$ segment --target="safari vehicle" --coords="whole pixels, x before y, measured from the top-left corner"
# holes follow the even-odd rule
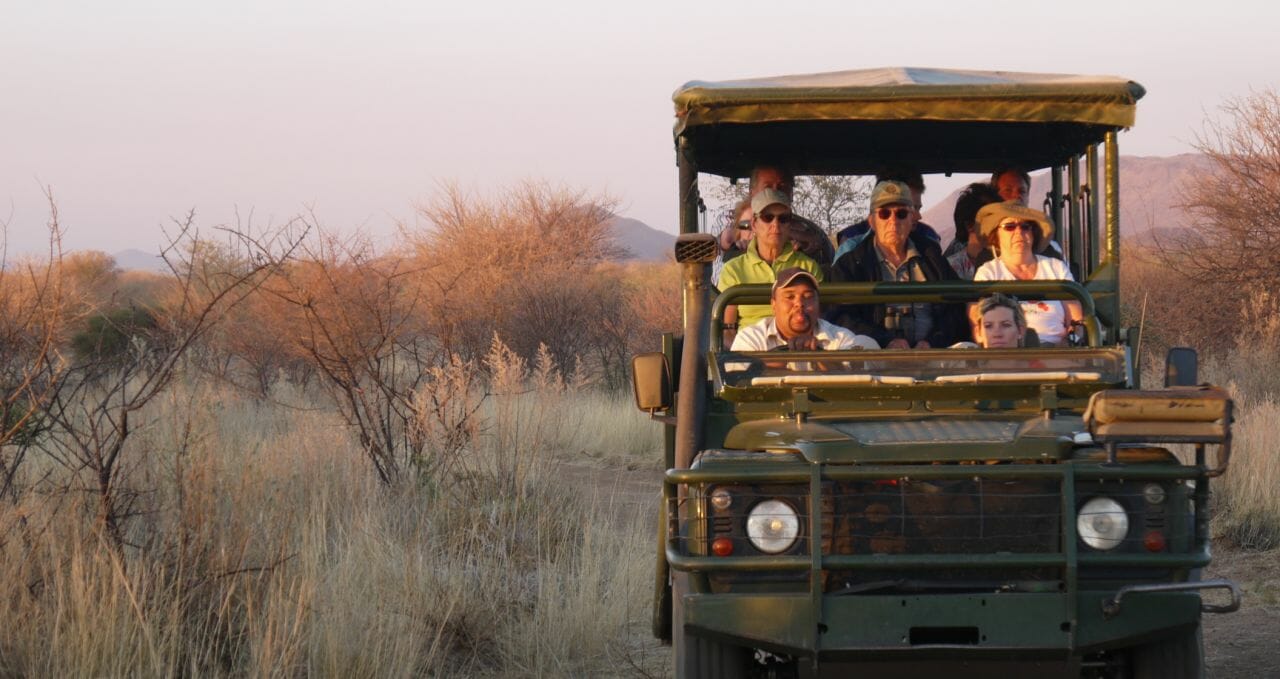
[[[634,357],[636,404],[668,427],[653,632],[673,644],[677,677],[860,676],[1200,677],[1203,673],[1201,613],[1236,610],[1240,596],[1232,582],[1199,579],[1209,560],[1209,483],[1229,465],[1232,403],[1222,390],[1198,384],[1193,350],[1171,351],[1163,388],[1143,388],[1137,361],[1137,329],[1121,327],[1118,134],[1133,124],[1142,86],[1120,78],[917,69],[882,69],[713,83],[692,81],[674,93],[681,232],[674,249],[683,276],[684,331],[664,338],[663,351]],[[1042,204],[1058,226],[1054,233],[1081,282],[823,284],[822,303],[968,303],[997,290],[1026,299],[1078,299],[1089,321],[1078,347],[791,352],[783,369],[765,365],[766,352],[729,352],[721,333],[727,304],[768,302],[768,286],[746,285],[716,292],[708,279],[717,250],[712,235],[699,232],[699,173],[744,179],[761,158],[779,159],[800,175],[868,175],[889,162],[931,173],[987,173],[1006,162],[1051,173],[1052,187]]]

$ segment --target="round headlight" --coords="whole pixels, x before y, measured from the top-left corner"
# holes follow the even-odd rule
[[[1113,499],[1105,497],[1095,497],[1084,504],[1079,510],[1077,520],[1077,530],[1080,537],[1089,547],[1100,550],[1108,550],[1119,546],[1126,537],[1128,529],[1128,517],[1123,507]]]
[[[747,535],[753,545],[760,551],[772,554],[783,552],[793,545],[799,533],[799,521],[796,512],[790,505],[778,500],[767,500],[757,504],[750,510],[747,520]]]

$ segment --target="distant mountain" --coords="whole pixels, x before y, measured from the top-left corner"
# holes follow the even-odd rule
[[[1202,155],[1189,153],[1168,157],[1122,156],[1119,161],[1120,173],[1120,220],[1122,236],[1126,238],[1141,237],[1153,230],[1175,230],[1189,227],[1188,218],[1180,206],[1183,185],[1208,168],[1208,160]],[[924,221],[933,226],[943,235],[944,245],[950,242],[953,234],[953,212],[958,190],[922,213]],[[1039,209],[1044,196],[1050,189],[1050,178],[1046,172],[1032,175],[1031,195],[1039,198],[1031,202]]]
[[[167,273],[169,270],[163,259],[159,255],[135,249],[128,249],[112,254],[118,267],[123,270],[138,270],[161,273]]]
[[[670,233],[656,229],[636,219],[616,216],[610,227],[615,235],[618,244],[626,249],[630,255],[622,259],[648,261],[666,261],[673,256],[675,236]]]

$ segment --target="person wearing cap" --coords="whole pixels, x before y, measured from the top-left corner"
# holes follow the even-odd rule
[[[903,182],[885,181],[874,186],[870,200],[872,237],[867,237],[836,260],[832,270],[832,281],[865,282],[930,282],[959,279],[943,256],[937,242],[914,230],[916,216],[911,189]],[[962,310],[952,305],[925,303],[901,304],[848,304],[837,306],[828,312],[828,319],[855,332],[869,336],[888,348],[918,348],[945,347],[968,336],[963,327]]]
[[[1030,194],[1031,178],[1028,172],[1020,166],[1014,165],[1005,165],[997,169],[991,176],[990,185],[999,195],[1001,201],[1013,201],[1027,207]],[[1057,242],[1047,238],[1042,241],[1036,253],[1065,260],[1064,255]],[[989,260],[991,255],[987,254],[978,260],[979,266]]]
[[[799,267],[792,267],[779,272],[771,291],[770,306],[773,315],[742,329],[736,336],[731,347],[731,351],[771,351],[785,348],[794,351],[823,351],[860,349],[880,349],[879,345],[871,338],[859,335],[821,319],[819,315],[818,280],[811,272]]]
[[[1037,254],[1044,240],[1052,238],[1053,226],[1044,213],[1011,200],[984,206],[978,213],[977,218],[983,235],[995,254],[994,259],[980,266],[974,276],[974,281],[1056,280],[1074,280],[1069,269],[1062,260]],[[1041,344],[1064,345],[1072,326],[1083,321],[1082,309],[1078,301],[1020,301],[1027,327],[1036,332]],[[975,324],[978,320],[976,304],[971,306],[970,317]]]
[[[835,249],[825,231],[816,223],[793,213],[792,221],[789,227],[789,236],[795,249],[807,255],[818,263],[825,277],[835,257]],[[749,197],[753,197],[764,189],[774,189],[792,199],[796,182],[794,174],[784,165],[770,162],[758,164],[754,167],[750,176],[749,189]]]
[[[718,287],[722,291],[739,284],[771,284],[776,280],[778,272],[795,266],[810,272],[820,282],[823,278],[820,268],[815,260],[794,248],[789,236],[789,226],[792,220],[790,197],[775,189],[764,189],[751,198],[753,235],[745,253],[727,262],[721,271]],[[725,324],[743,327],[755,323],[770,315],[770,307],[766,305],[734,305],[725,311]]]
[[[878,173],[875,178],[877,184],[886,181],[902,182],[911,188],[912,196],[912,205],[916,212],[916,222],[913,228],[941,244],[941,237],[933,227],[921,221],[922,197],[926,189],[921,173],[905,168],[891,168]],[[857,245],[870,231],[870,222],[868,218],[837,231],[837,250],[835,256],[837,258]]]

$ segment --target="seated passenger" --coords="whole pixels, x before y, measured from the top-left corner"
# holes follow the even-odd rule
[[[835,249],[825,231],[816,223],[794,213],[790,229],[790,236],[795,248],[817,262],[825,280],[829,276],[830,268],[833,263]]]
[[[993,172],[990,181],[990,186],[1000,195],[1000,201],[1013,201],[1027,207],[1030,195],[1031,177],[1027,171],[1016,165],[1005,165]],[[1036,253],[1066,260],[1058,244],[1051,239],[1044,239]],[[988,256],[979,259],[979,266],[989,260]]]
[[[718,240],[718,244],[721,254],[713,264],[712,277],[712,283],[718,286],[719,276],[724,264],[745,252],[750,241],[752,232],[751,210],[750,199],[744,198],[733,209],[733,221],[721,231]]]
[[[745,253],[727,262],[721,271],[718,288],[724,290],[739,284],[773,283],[776,279],[776,272],[793,267],[802,268],[822,280],[819,266],[813,259],[794,249],[789,236],[789,227],[792,220],[789,197],[778,190],[765,189],[753,196],[751,204],[753,214],[752,225],[754,236]],[[725,322],[742,328],[770,316],[770,307],[766,305],[736,305],[726,309]]]
[[[771,308],[773,315],[749,326],[743,327],[736,336],[731,347],[732,351],[769,351],[785,349],[795,351],[829,351],[855,349],[880,349],[879,345],[871,338],[855,334],[846,329],[827,322],[819,317],[818,279],[810,272],[802,268],[794,267],[780,271],[771,291]]]
[[[941,237],[935,229],[921,221],[922,196],[925,191],[925,186],[922,175],[918,172],[906,170],[905,168],[895,168],[876,174],[876,182],[893,181],[904,183],[912,189],[912,205],[916,212],[916,223],[913,229],[941,244]],[[837,250],[835,256],[837,258],[859,243],[870,231],[869,218],[844,228],[837,233]]]
[[[955,229],[955,237],[951,244],[942,253],[958,276],[964,280],[972,280],[977,269],[983,261],[981,258],[984,253],[990,255],[977,223],[976,217],[979,209],[988,204],[1001,202],[1000,194],[988,184],[980,182],[969,184],[958,195],[953,214]]]
[[[1061,260],[1035,254],[1041,241],[1052,237],[1052,226],[1044,213],[1024,206],[1012,200],[985,206],[977,213],[982,233],[995,252],[995,258],[979,267],[973,281],[1056,280],[1073,280],[1071,273]],[[1020,305],[1026,317],[1026,326],[1036,331],[1042,345],[1064,345],[1072,325],[1082,321],[1082,308],[1076,301],[1021,301]],[[978,304],[970,307],[970,319],[976,324],[978,317]]]
[[[1027,325],[1026,317],[1017,299],[1001,293],[995,293],[978,301],[979,322],[975,334],[978,344],[984,348],[1014,348],[1023,346]]]
[[[938,243],[913,229],[917,220],[910,188],[901,182],[885,181],[876,185],[871,194],[870,219],[873,236],[866,238],[837,259],[832,269],[832,282],[929,282],[958,279],[956,274],[942,256]],[[948,304],[909,303],[905,304],[844,304],[831,309],[826,316],[832,322],[873,338],[881,345],[890,348],[918,348],[945,347],[968,336],[963,329],[962,310]]]
[[[818,263],[825,277],[834,259],[835,249],[826,233],[814,222],[794,214],[789,233],[795,249],[807,255]],[[795,178],[791,171],[781,164],[763,163],[753,168],[750,178],[749,189],[749,199],[765,189],[774,189],[792,199],[795,182]]]
[[[997,191],[1002,201],[1014,201],[1026,206],[1030,192],[1031,180],[1029,173],[1017,166],[1009,165],[998,169],[991,175],[990,186]]]

